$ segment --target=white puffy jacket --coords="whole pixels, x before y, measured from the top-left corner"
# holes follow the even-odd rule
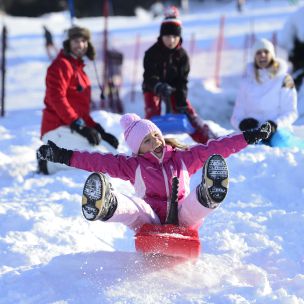
[[[295,88],[289,88],[284,86],[284,80],[287,75],[287,65],[283,60],[276,59],[279,63],[279,71],[273,76],[268,69],[260,69],[258,70],[260,82],[257,81],[255,75],[254,66],[253,62],[247,65],[246,75],[242,81],[237,96],[231,119],[231,124],[235,129],[239,129],[239,123],[246,118],[254,118],[259,121],[260,125],[266,121],[271,120],[275,122],[279,128],[290,128],[297,118],[298,117],[297,104],[297,93]]]
[[[283,48],[290,52],[293,50],[294,46],[294,40],[297,38],[300,42],[304,43],[304,6],[301,6],[299,9],[289,16],[283,27],[278,33],[278,45]]]

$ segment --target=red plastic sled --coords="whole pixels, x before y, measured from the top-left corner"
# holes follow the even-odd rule
[[[194,259],[198,258],[200,251],[200,244],[198,232],[197,230],[170,224],[161,225],[157,225],[145,224],[140,229],[135,236],[135,246],[137,251],[146,254],[159,254],[178,258],[189,259]]]
[[[178,187],[179,181],[177,177],[173,177],[172,182],[172,193],[169,211],[164,225],[158,225],[146,224],[141,227],[135,236],[135,246],[137,251],[146,254],[158,254],[175,258],[190,259],[195,259],[199,256],[200,250],[200,244],[198,231],[190,228],[179,226],[178,213]]]

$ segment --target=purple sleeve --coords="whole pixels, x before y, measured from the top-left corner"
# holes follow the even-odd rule
[[[238,152],[244,148],[248,145],[244,138],[243,133],[234,134],[222,137],[213,140],[209,140],[206,145],[199,144],[192,147],[183,155],[183,159],[187,167],[190,174],[193,174],[203,166],[208,157],[214,154],[219,154],[225,158],[226,158],[232,154]]]
[[[92,153],[75,151],[72,156],[70,163],[70,166],[88,171],[95,172],[100,172],[109,174],[111,177],[118,178],[125,180],[133,181],[136,168],[138,163],[135,157],[129,157],[125,155],[121,154],[114,155],[109,153],[100,153],[96,152]]]

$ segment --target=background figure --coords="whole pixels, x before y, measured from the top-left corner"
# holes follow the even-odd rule
[[[181,21],[177,18],[178,12],[175,7],[171,7],[161,25],[160,30],[160,34],[156,43],[149,48],[145,53],[144,60],[143,88],[145,104],[145,117],[149,119],[157,115],[161,115],[161,101],[167,101],[170,106],[170,112],[175,113],[186,113],[190,121],[196,132],[190,135],[196,142],[205,143],[211,138],[215,137],[207,126],[200,118],[197,114],[187,98],[188,90],[187,84],[190,67],[188,55],[182,46],[181,29]]]
[[[278,34],[278,45],[287,50],[288,54],[288,58],[292,65],[292,75],[294,79],[297,90],[298,90],[303,82],[304,74],[304,7],[302,6],[294,13],[288,18],[282,30]]]
[[[44,25],[43,28],[44,32],[45,44],[46,51],[48,56],[50,60],[53,60],[58,53],[58,50],[53,41],[52,33],[50,32],[48,28]]]
[[[150,7],[150,12],[152,13],[153,17],[154,18],[155,18],[162,15],[164,10],[164,6],[162,2],[159,0],[155,0],[153,4]]]
[[[243,11],[244,7],[246,1],[244,0],[236,0],[236,3],[237,9],[240,13],[241,12]]]
[[[231,119],[231,123],[235,128],[243,131],[256,128],[267,120],[272,125],[272,131],[271,135],[264,143],[269,144],[271,138],[278,128],[290,128],[298,117],[297,106],[297,95],[292,77],[287,72],[287,63],[280,59],[276,58],[273,44],[269,41],[265,39],[258,39],[253,46],[253,62],[248,64],[245,78],[242,80],[236,100]]]
[[[95,122],[90,115],[91,91],[91,86],[90,81],[84,70],[84,65],[83,57],[86,56],[90,60],[94,60],[95,55],[95,51],[90,39],[90,33],[88,29],[76,26],[69,29],[67,33],[68,39],[63,42],[63,48],[47,70],[46,80],[45,107],[43,111],[41,129],[41,136],[43,143],[51,140],[61,147],[71,149],[90,150],[92,146],[98,146],[102,139],[106,141],[116,149],[118,146],[118,141],[113,135],[106,132],[99,123]],[[46,174],[55,172],[60,168],[56,165],[39,160],[38,163],[39,171]]]

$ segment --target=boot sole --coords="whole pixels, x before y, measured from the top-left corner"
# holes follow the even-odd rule
[[[227,194],[228,190],[228,182],[229,184],[228,175],[228,168],[225,159],[221,155],[215,154],[208,159],[208,163],[206,165],[205,182],[207,189],[207,193],[211,200],[217,203],[222,202],[225,198]]]
[[[98,219],[101,213],[104,202],[105,194],[105,177],[101,174],[96,173],[92,173],[87,179],[84,186],[83,190],[82,201],[82,212],[84,217],[88,220],[93,221]]]

